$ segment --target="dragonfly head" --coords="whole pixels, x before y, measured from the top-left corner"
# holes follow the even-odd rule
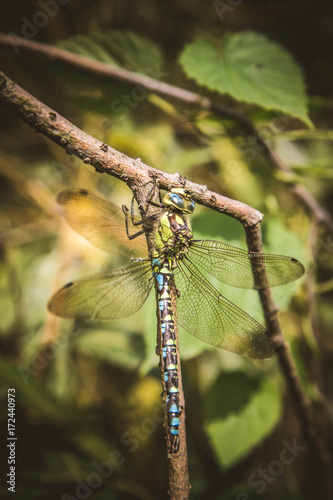
[[[190,193],[186,189],[182,188],[173,188],[165,194],[163,200],[163,204],[167,206],[173,207],[182,212],[189,213],[193,213],[195,206],[195,204],[191,197]]]

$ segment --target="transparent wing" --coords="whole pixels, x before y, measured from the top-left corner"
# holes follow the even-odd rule
[[[176,287],[180,294],[177,304],[178,321],[180,325],[190,333],[203,341],[220,348],[255,359],[264,359],[273,356],[273,345],[266,334],[266,330],[250,316],[222,296],[186,258],[179,262],[174,274]]]
[[[141,235],[136,238],[129,240],[126,233],[125,216],[120,208],[105,200],[100,198],[90,191],[83,189],[69,189],[61,192],[57,197],[57,203],[60,205],[62,214],[70,226],[81,235],[97,247],[107,251],[122,255],[127,255],[131,257],[147,257],[147,245],[145,235]],[[129,228],[131,234],[137,233],[143,226],[133,226]]]
[[[141,308],[147,298],[153,283],[151,265],[150,261],[137,261],[132,263],[127,267],[110,272],[101,273],[73,281],[62,288],[52,297],[48,305],[49,310],[54,314],[66,318],[107,319],[114,319],[123,318],[131,315]]]
[[[260,273],[255,270],[255,266],[264,267],[269,281],[270,286],[278,286],[296,280],[304,274],[304,267],[300,262],[293,258],[285,256],[270,254],[259,254],[254,252],[250,252],[221,242],[210,240],[194,240],[193,244],[190,248],[187,256],[194,264],[200,266],[223,283],[240,288],[260,288]]]

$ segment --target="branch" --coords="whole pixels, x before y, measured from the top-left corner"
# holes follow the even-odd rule
[[[161,189],[169,189],[173,187],[183,187],[184,179],[178,174],[168,174],[144,164],[140,159],[132,159],[98,140],[87,134],[13,82],[0,70],[0,101],[12,112],[36,131],[41,133],[66,150],[67,154],[74,155],[81,159],[84,163],[92,165],[97,172],[109,174],[123,181],[136,193],[138,186],[146,186],[155,181]],[[264,218],[260,212],[245,204],[231,199],[211,191],[204,186],[186,180],[186,186],[193,194],[193,198],[196,202],[237,219],[244,225],[254,225]]]
[[[283,374],[287,383],[288,387],[296,413],[300,422],[303,436],[323,466],[322,469],[323,479],[327,496],[327,500],[331,498],[332,485],[331,468],[331,458],[327,447],[318,431],[316,423],[313,415],[310,401],[304,390],[300,379],[298,375],[296,366],[290,352],[290,349],[284,338],[278,317],[278,310],[273,299],[271,288],[267,287],[258,290],[262,307],[264,312],[268,332],[273,344]],[[248,250],[260,253],[262,252],[262,236],[259,222],[257,225],[245,228]],[[266,278],[265,274],[264,266],[260,269],[263,282]]]
[[[88,57],[73,53],[66,50],[39,42],[30,41],[18,36],[5,35],[0,33],[0,47],[9,48],[13,49],[16,53],[21,50],[31,53],[43,54],[50,62],[60,62],[69,64],[72,66],[86,70],[97,75],[131,84],[140,86],[151,92],[178,100],[190,105],[195,105],[208,110],[215,111],[224,116],[241,122],[243,115],[232,108],[215,103],[208,98],[203,98],[198,94],[154,79],[144,75],[102,62],[93,59]]]
[[[138,199],[147,200],[147,187],[149,183],[158,181],[164,174],[143,164],[138,160],[133,160],[86,134],[62,117],[33,97],[7,78],[0,71],[0,99],[6,106],[38,132],[43,134],[65,149],[67,153],[75,154],[85,162],[93,165],[98,172],[104,171],[124,181],[135,191]],[[181,500],[189,498],[190,487],[189,483],[185,425],[185,408],[182,384],[180,363],[178,363],[179,369],[179,400],[183,410],[181,415],[179,429],[181,441],[179,452],[168,456],[169,479],[169,492],[172,500]],[[174,177],[180,188],[183,184],[183,179],[176,175]],[[164,356],[160,348],[160,362],[162,366]],[[253,211],[255,217],[261,217],[260,212]],[[240,209],[240,215],[246,209],[245,205]],[[164,179],[165,189],[168,189],[168,185]],[[179,349],[177,344],[177,355],[179,360]],[[39,371],[38,376],[42,377],[43,373]],[[226,199],[222,202],[227,203]]]
[[[43,54],[49,61],[66,63],[104,77],[140,86],[149,91],[162,96],[172,98],[192,106],[210,111],[229,119],[236,121],[241,127],[244,133],[253,137],[258,146],[258,150],[268,162],[278,170],[287,173],[292,173],[291,169],[272,148],[268,141],[264,138],[245,114],[211,99],[190,91],[156,80],[152,78],[117,67],[49,45],[24,39],[18,36],[0,34],[0,47],[13,49],[16,53],[20,50],[32,53]],[[312,214],[316,222],[325,224],[333,234],[333,220],[329,212],[320,205],[317,201],[304,187],[294,183],[289,185],[296,196],[301,202],[308,212]]]
[[[91,164],[98,172],[104,172],[125,182],[142,202],[146,199],[147,187],[154,180],[160,188],[183,187],[184,179],[178,174],[171,175],[146,165],[139,160],[134,160],[95,139],[87,134],[21,88],[0,72],[0,101],[17,116],[38,132],[43,134],[64,149],[69,154],[75,154],[87,164]],[[318,436],[313,416],[310,410],[310,403],[303,389],[287,346],[283,338],[277,314],[277,309],[272,298],[271,289],[267,288],[259,292],[270,335],[275,345],[279,361],[287,382],[297,414],[301,423],[304,436],[310,444],[312,449],[316,450],[326,470],[328,465],[328,456]],[[241,222],[245,227],[249,251],[262,252],[262,246],[260,224],[263,215],[251,207],[208,190],[199,185],[186,180],[186,187],[191,193],[195,201],[208,207],[233,217]],[[174,470],[175,478],[178,472]],[[264,270],[261,270],[264,278]]]

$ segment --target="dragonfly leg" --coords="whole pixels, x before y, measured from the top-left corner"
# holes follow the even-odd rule
[[[128,208],[124,205],[122,205],[122,209],[125,216],[125,221],[126,233],[129,240],[131,240],[141,235],[142,234],[144,234],[144,230],[143,229],[132,235],[129,234],[128,222],[129,212]],[[143,224],[142,223],[142,221],[137,221],[139,222],[134,224],[132,220],[132,224],[135,225]]]
[[[146,199],[146,203],[158,208],[165,208],[162,202],[161,195],[160,191],[156,183],[155,181],[152,188],[148,194]],[[157,188],[158,189],[159,199],[159,203],[154,202],[152,199],[155,188]]]
[[[156,188],[158,189],[159,193],[159,197],[160,205],[162,202],[160,192],[160,191],[156,182],[154,182],[152,187],[150,191],[147,196],[146,201],[148,203],[150,202],[152,197],[153,197],[153,193]]]
[[[171,440],[171,445],[170,450],[173,454],[178,452],[179,450],[180,440],[179,435],[172,435]]]
[[[140,219],[142,220],[136,220],[135,222],[134,201],[134,197],[133,195],[131,202],[131,221],[133,225],[134,226],[138,226],[143,224],[144,218]]]
[[[131,202],[130,218],[131,216],[131,224],[134,226],[140,226],[145,222],[150,219],[154,219],[159,214],[153,214],[146,218],[147,208],[145,211],[143,217],[139,220],[135,220],[134,201],[134,195]],[[128,222],[129,220],[129,210],[126,205],[122,205],[122,210],[125,216],[126,233],[129,240],[131,240],[145,233],[144,229],[132,235],[129,234]],[[154,184],[153,188],[149,193],[147,197],[147,203],[153,203],[149,199],[152,194],[153,190],[157,186]],[[158,204],[154,204],[154,206],[163,207],[162,203]]]
[[[162,202],[160,191],[158,191],[159,193],[159,203],[156,203],[152,201],[153,194],[154,190],[158,187],[156,183],[154,183],[146,198],[146,204],[148,205],[149,204],[158,208],[164,208],[164,206]],[[148,208],[147,206],[144,211],[143,212],[143,217],[141,220],[137,221],[134,220],[134,195],[131,202],[131,221],[134,226],[142,224],[145,221]],[[127,207],[125,207],[126,211],[128,211]],[[154,217],[154,213],[153,215],[150,217]],[[124,212],[124,207],[123,210]]]
[[[183,183],[183,187],[184,189],[187,181],[187,178],[182,176],[179,174],[178,174],[180,179]]]

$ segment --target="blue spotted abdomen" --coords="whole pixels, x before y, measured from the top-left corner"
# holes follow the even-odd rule
[[[172,311],[170,286],[170,282],[172,274],[171,269],[171,262],[167,258],[162,264],[158,259],[154,259],[154,263],[155,277],[157,282],[158,304],[158,312],[160,320],[162,341],[163,367],[163,371],[166,390],[168,429],[170,435],[171,447],[171,452],[176,453],[179,448],[179,418],[180,414],[179,401],[178,368],[178,360],[175,335],[174,322]]]

